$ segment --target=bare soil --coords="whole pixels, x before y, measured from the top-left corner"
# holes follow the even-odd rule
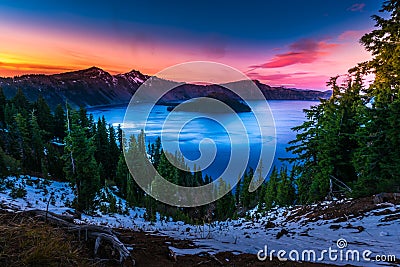
[[[169,250],[169,246],[182,249],[187,248],[197,248],[189,240],[179,240],[166,236],[160,236],[159,233],[139,232],[125,231],[121,232],[120,240],[126,244],[131,244],[133,248],[132,255],[136,261],[136,265],[140,267],[145,266],[165,267],[172,266],[258,266],[311,266],[315,267],[326,266],[335,266],[333,265],[312,263],[290,262],[282,262],[277,259],[270,261],[262,262],[258,260],[256,255],[250,254],[241,254],[237,255],[230,252],[226,252],[218,253],[214,256],[205,253],[201,253],[197,255],[173,256]]]
[[[86,241],[81,237],[72,234],[66,229],[53,226],[36,218],[32,218],[26,214],[9,212],[0,208],[0,266],[120,266],[117,260],[117,255],[112,254],[112,249],[102,249],[98,255],[94,255],[93,242]],[[196,247],[191,241],[175,239],[157,232],[136,232],[124,229],[114,229],[118,234],[119,239],[131,250],[132,257],[136,262],[136,266],[143,266],[147,267],[156,266],[164,267],[171,266],[317,266],[335,266],[325,264],[302,262],[282,262],[277,259],[269,260],[262,262],[258,260],[256,255],[250,254],[238,254],[230,252],[223,252],[212,255],[205,252],[194,255],[176,255],[169,250],[169,246],[182,249]],[[346,221],[350,218],[363,216],[367,212],[373,212],[385,216],[384,221],[396,220],[398,216],[389,209],[381,209],[399,203],[399,199],[390,199],[382,203],[376,203],[374,196],[358,199],[332,203],[328,205],[310,205],[300,206],[288,216],[287,220],[298,220],[305,217],[309,221],[324,219],[329,220],[333,219],[338,222]]]
[[[321,203],[313,205],[307,205],[299,206],[297,210],[291,213],[287,218],[288,221],[297,221],[305,217],[305,223],[320,220],[330,220],[334,219],[336,223],[348,221],[351,218],[359,217],[360,218],[369,212],[387,207],[391,207],[395,204],[400,204],[400,199],[393,197],[393,194],[387,193],[389,197],[380,203],[375,202],[376,198],[373,196],[360,198],[351,200],[335,201],[328,205]],[[387,209],[387,220],[396,219],[390,217],[390,214],[394,212]]]

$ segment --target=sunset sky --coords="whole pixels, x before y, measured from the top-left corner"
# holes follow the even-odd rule
[[[158,0],[148,1],[119,1],[75,1],[38,1],[0,0],[0,76],[11,76],[29,73],[57,73],[97,66],[113,74],[127,72],[134,69],[150,75],[175,64],[196,60],[216,61],[236,68],[245,73],[252,79],[258,79],[270,85],[283,85],[287,87],[325,89],[325,83],[330,76],[344,73],[358,62],[368,60],[370,56],[357,41],[361,36],[372,29],[375,23],[369,18],[379,10],[382,1],[372,0],[319,0],[299,1],[295,0],[263,1],[162,1]]]

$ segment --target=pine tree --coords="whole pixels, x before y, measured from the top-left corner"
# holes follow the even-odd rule
[[[79,111],[79,123],[81,127],[87,131],[89,128],[89,121],[86,108],[82,106],[80,106]],[[103,120],[101,121],[105,122],[104,117],[103,115]]]
[[[300,126],[292,128],[298,132],[295,140],[291,141],[287,150],[291,152],[296,156],[288,161],[295,163],[294,168],[298,176],[299,198],[302,203],[312,202],[318,200],[324,199],[329,193],[330,187],[330,179],[333,178],[344,183],[351,183],[357,180],[357,174],[353,164],[354,153],[359,145],[354,138],[359,127],[358,118],[358,112],[363,103],[360,93],[362,82],[359,74],[356,74],[354,78],[350,77],[343,86],[337,85],[337,77],[333,77],[327,84],[333,88],[333,94],[331,98],[327,100],[322,100],[318,106],[314,106],[305,111],[307,120]]]
[[[69,110],[67,117],[67,125],[68,133],[65,139],[65,152],[64,156],[65,162],[65,168],[64,168],[67,177],[76,188],[77,198],[76,205],[79,210],[89,211],[93,209],[93,200],[100,187],[100,180],[98,170],[98,165],[94,157],[95,147],[92,140],[87,138],[85,129],[82,127],[78,113]]]
[[[180,179],[179,170],[170,163],[165,154],[169,152],[162,151],[157,171],[163,178],[170,182],[178,185]],[[170,155],[171,159],[174,156]]]
[[[117,131],[117,135],[118,145],[121,153],[123,152],[124,146],[124,138],[122,129],[120,124],[118,124]]]
[[[45,100],[42,95],[39,95],[38,99],[37,100],[33,105],[33,107],[38,125],[41,130],[43,135],[44,141],[48,141],[51,138],[54,126],[54,118],[50,108]]]
[[[243,184],[241,193],[241,200],[242,206],[246,209],[248,209],[250,205],[250,192],[248,191],[251,179],[251,178],[247,171],[244,175],[243,180]]]
[[[27,119],[20,113],[18,113],[15,118],[16,126],[15,131],[16,129],[16,134],[17,138],[18,138],[14,144],[17,151],[19,155],[16,158],[21,160],[22,166],[25,171],[29,171],[29,170],[33,169],[33,160],[31,148],[31,139],[29,129],[29,125]]]
[[[381,12],[386,13],[383,17],[376,15],[372,17],[376,23],[374,30],[361,38],[361,42],[373,56],[372,60],[360,64],[352,70],[364,73],[372,73],[376,76],[373,82],[366,91],[368,99],[373,107],[361,109],[359,119],[363,123],[357,132],[357,140],[360,146],[356,153],[354,162],[359,178],[355,186],[356,190],[353,195],[362,196],[385,191],[389,192],[399,190],[400,183],[399,172],[400,168],[398,157],[400,150],[398,141],[400,137],[398,133],[399,121],[399,104],[400,82],[400,37],[399,33],[400,27],[400,2],[395,0],[384,1]]]
[[[54,113],[54,126],[53,135],[59,140],[64,140],[66,133],[66,128],[65,126],[66,118],[64,110],[61,105],[60,103],[59,105],[57,105],[55,110]]]
[[[249,191],[250,185],[251,182],[254,177],[254,171],[251,167],[244,175],[240,182],[241,184],[239,190],[240,190],[239,195],[239,201],[244,209],[248,209],[253,208],[259,203],[260,191],[258,190],[251,192]]]
[[[210,177],[206,174],[204,177],[204,183],[205,185],[211,182]]]
[[[282,206],[286,206],[294,204],[295,198],[295,190],[293,182],[293,179],[288,175],[287,168],[281,168],[279,175],[279,182],[277,187],[276,200],[277,205]]]
[[[193,176],[194,183],[193,186],[200,186],[204,184],[203,175],[201,170],[199,166],[198,168],[194,167],[194,171]]]
[[[19,161],[16,160],[10,156],[5,153],[2,147],[0,147],[0,178],[2,178],[12,175],[18,176],[20,167]],[[0,182],[1,184],[1,179]]]
[[[233,215],[235,210],[235,200],[232,191],[230,191],[221,198],[216,201],[216,219],[221,220],[225,220],[228,218],[232,218]],[[222,178],[219,183],[218,188],[219,192],[224,192],[228,190],[229,186]]]
[[[5,109],[7,101],[2,88],[0,86],[0,128],[5,127]]]
[[[63,153],[63,148],[60,146],[55,146],[51,144],[46,146],[47,153],[46,160],[47,167],[46,167],[52,178],[58,180],[62,181],[66,180],[65,173],[63,170],[64,166]]]
[[[239,178],[238,182],[235,187],[235,201],[238,206],[240,202],[240,196],[243,189],[242,188],[242,181],[243,179],[239,177],[240,179]],[[207,185],[207,180],[206,183]]]
[[[23,115],[27,115],[28,111],[31,109],[31,105],[21,89],[19,88],[16,93],[16,94],[11,100],[11,102],[15,107],[18,113],[23,113]]]
[[[372,17],[375,21],[375,29],[369,33],[365,34],[360,41],[367,51],[371,52],[373,59],[369,61],[359,64],[357,68],[362,70],[365,73],[373,72],[376,75],[374,81],[367,91],[370,97],[374,97],[375,102],[374,104],[376,108],[386,108],[388,104],[399,98],[400,88],[400,79],[399,75],[400,71],[400,33],[400,2],[397,0],[388,0],[383,3],[380,13],[385,13],[384,16],[373,15]]]
[[[18,112],[14,104],[10,102],[7,102],[5,107],[4,110],[4,117],[5,125],[9,130],[15,121],[15,117]]]
[[[108,165],[108,158],[107,153],[109,150],[109,143],[107,129],[105,119],[103,115],[102,118],[99,118],[97,124],[96,129],[96,133],[94,138],[96,147],[95,154],[96,161],[103,167],[103,171],[100,173],[101,177],[101,184],[104,185],[105,183],[105,179],[110,177],[106,177],[106,172],[104,168]],[[82,125],[86,125],[87,128],[89,124],[88,120],[85,120]],[[81,117],[83,112],[81,108],[80,115],[81,115]]]
[[[29,123],[30,125],[31,144],[32,156],[33,154],[32,161],[33,159],[32,165],[29,169],[39,172],[43,171],[42,170],[42,161],[44,158],[44,152],[43,131],[39,126],[36,116],[32,113],[31,118]]]
[[[158,165],[160,161],[161,153],[161,138],[159,137],[157,137],[154,144],[153,155],[153,164],[156,169],[157,169]]]
[[[127,177],[130,176],[129,170],[126,164],[124,155],[122,154],[120,154],[117,166],[116,174],[116,178],[115,180],[116,184],[120,190],[122,196],[125,197],[127,196],[127,186],[129,180],[130,182],[131,178]]]
[[[15,119],[17,114],[14,108],[13,104],[7,103],[5,109],[5,127],[8,131],[1,131],[1,139],[0,143],[3,148],[5,153],[18,160],[22,159],[21,158],[21,149],[22,151],[21,144],[22,144],[20,132],[19,133],[17,122]]]
[[[275,166],[274,167],[270,175],[269,179],[266,184],[266,189],[264,203],[265,201],[265,208],[268,210],[275,206],[276,204],[277,190],[279,178],[278,176],[278,172]]]
[[[127,144],[127,150],[125,156],[126,162],[130,167],[130,173],[131,175],[127,175],[127,201],[132,205],[138,205],[144,203],[144,193],[140,187],[137,184],[132,175],[137,175],[137,177],[143,178],[143,168],[146,168],[145,164],[142,161],[143,157],[138,156],[140,152],[139,151],[139,147],[138,140],[142,140],[142,138],[138,139],[133,135],[131,135],[129,140]]]
[[[115,180],[116,171],[118,163],[120,152],[120,150],[117,144],[115,130],[111,124],[110,124],[108,128],[109,130],[109,143],[107,155],[108,157],[107,163],[108,161],[107,170],[108,174],[107,174],[110,179]]]

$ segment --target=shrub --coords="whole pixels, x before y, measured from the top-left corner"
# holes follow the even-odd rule
[[[10,196],[14,199],[19,198],[23,198],[25,197],[27,193],[26,189],[21,186],[17,187],[13,187],[11,191]]]

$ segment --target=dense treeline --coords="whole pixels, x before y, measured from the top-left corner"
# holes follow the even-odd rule
[[[197,169],[185,171],[175,167],[168,160],[159,137],[154,143],[146,144],[144,131],[125,140],[120,126],[115,128],[107,123],[104,117],[97,120],[83,108],[76,110],[59,105],[53,112],[41,96],[31,104],[19,89],[13,99],[7,100],[0,87],[0,178],[8,175],[31,174],[71,182],[76,191],[75,207],[80,210],[90,211],[98,207],[111,212],[123,212],[113,196],[103,196],[111,204],[108,208],[101,206],[98,200],[103,188],[111,188],[132,206],[147,207],[147,219],[154,220],[157,213],[194,223],[212,220],[219,220],[244,215],[246,211],[257,206],[261,210],[267,210],[273,207],[312,202],[340,195],[363,196],[385,191],[399,191],[400,181],[400,34],[400,1],[393,0],[384,2],[382,12],[390,13],[386,19],[375,15],[376,29],[362,37],[361,42],[373,56],[372,60],[361,63],[350,70],[346,79],[339,83],[339,77],[334,77],[327,83],[333,90],[332,97],[305,111],[307,121],[292,130],[299,132],[288,148],[296,157],[287,160],[293,164],[290,171],[286,168],[272,170],[269,177],[256,192],[249,192],[248,188],[255,172],[250,168],[232,191],[214,203],[195,208],[181,208],[168,206],[150,197],[136,184],[125,162],[124,152],[132,160],[138,160],[137,153],[148,154],[149,161],[138,163],[143,165],[152,164],[161,176],[173,183],[184,186],[200,186],[210,183],[214,180]],[[185,164],[181,154],[169,155],[176,164]],[[374,74],[374,81],[367,86],[363,79],[368,74]],[[228,185],[222,182],[217,185],[214,190],[222,190]],[[139,176],[147,168],[137,168],[134,174]]]

